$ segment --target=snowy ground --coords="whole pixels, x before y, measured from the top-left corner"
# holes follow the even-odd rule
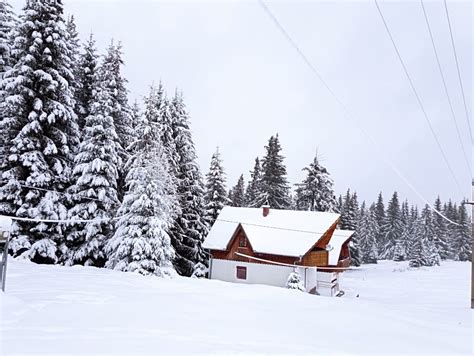
[[[2,356],[27,353],[92,355],[104,353],[137,355],[146,353],[150,355],[204,353],[208,354],[251,353],[266,354],[270,353],[353,354],[472,354],[472,313],[469,308],[470,300],[470,263],[446,262],[440,267],[412,270],[404,263],[385,262],[360,268],[346,273],[343,281],[346,294],[343,298],[320,297],[274,287],[234,284],[216,281],[184,279],[165,280],[96,268],[47,266],[10,260],[6,294],[0,296],[0,352]]]

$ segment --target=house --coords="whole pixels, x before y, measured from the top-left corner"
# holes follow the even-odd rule
[[[297,271],[301,275],[307,292],[328,295],[337,295],[340,291],[340,273],[350,265],[349,243],[353,231],[335,230],[341,216],[335,213],[270,209],[267,205],[260,208],[224,207],[210,231],[202,246],[210,252],[209,278],[232,282],[264,284],[285,287],[290,272]]]

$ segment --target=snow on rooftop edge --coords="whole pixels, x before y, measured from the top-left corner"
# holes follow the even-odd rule
[[[290,256],[300,256],[306,253],[323,234],[339,219],[340,215],[336,213],[286,210],[272,209],[265,218],[261,208],[248,208],[224,207],[216,220],[202,246],[207,249],[225,250],[239,223],[242,225],[252,246],[256,252]]]
[[[338,264],[339,258],[341,252],[342,246],[355,232],[351,230],[335,230],[333,235],[329,243],[332,248],[328,254],[328,265],[334,266]]]
[[[11,231],[12,221],[12,219],[8,217],[4,216],[0,216],[0,231]]]

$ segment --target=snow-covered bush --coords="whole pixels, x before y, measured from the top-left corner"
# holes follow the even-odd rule
[[[295,271],[291,273],[290,274],[287,281],[286,286],[287,289],[294,289],[302,291],[306,291],[305,290],[304,284],[299,273]]]

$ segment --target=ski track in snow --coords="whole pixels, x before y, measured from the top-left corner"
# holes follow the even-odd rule
[[[472,312],[470,308],[470,264],[461,262],[445,262],[439,267],[409,269],[406,262],[381,261],[378,265],[366,265],[344,274],[341,287],[347,292],[343,298],[320,297],[280,288],[258,285],[247,285],[185,278],[163,279],[88,267],[69,267],[38,265],[28,262],[10,259],[7,282],[7,292],[0,295],[0,355],[32,353],[50,355],[80,355],[111,354],[115,355],[164,354],[190,354],[194,353],[215,354],[249,353],[258,354],[375,354],[472,355]]]

